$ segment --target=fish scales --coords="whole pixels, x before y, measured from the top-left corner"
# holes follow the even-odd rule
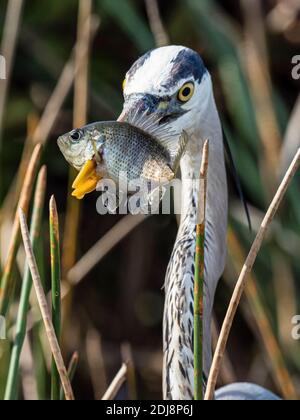
[[[137,180],[142,177],[148,179],[159,182],[162,178],[169,179],[174,175],[170,167],[171,163],[170,155],[168,151],[154,139],[144,133],[140,130],[127,124],[125,132],[123,126],[115,125],[105,128],[106,145],[103,158],[106,164],[107,171],[110,178],[117,182],[121,172],[127,175],[128,181]],[[116,141],[116,137],[122,139],[122,141]]]
[[[138,127],[128,123],[111,121],[113,122],[97,122],[72,131],[58,138],[58,145],[66,160],[80,172],[73,185],[74,190],[73,195],[79,199],[83,198],[86,194],[95,190],[98,183],[104,179],[112,179],[119,187],[119,181],[124,182],[143,180],[162,185],[172,180],[175,176],[178,162],[184,152],[188,140],[185,134],[175,140],[171,137],[172,143],[163,130],[164,137],[160,139]]]

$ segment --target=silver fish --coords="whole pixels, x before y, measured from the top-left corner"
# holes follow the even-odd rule
[[[171,181],[175,176],[178,169],[180,160],[186,148],[188,137],[184,131],[180,136],[169,132],[163,127],[159,127],[150,120],[146,126],[136,126],[125,122],[97,122],[63,135],[58,140],[58,145],[67,162],[80,172],[73,185],[73,195],[80,200],[88,193],[94,191],[101,179],[111,179],[119,186],[119,180],[123,181],[122,176],[126,173],[126,181],[142,179],[162,185]],[[135,124],[139,125],[139,121],[132,120]]]

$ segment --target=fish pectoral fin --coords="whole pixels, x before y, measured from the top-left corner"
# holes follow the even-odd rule
[[[148,182],[155,183],[162,185],[166,183],[170,182],[174,179],[175,175],[173,170],[169,164],[160,162],[159,160],[153,159],[151,158],[145,162],[141,175],[141,179],[143,179]]]
[[[73,183],[72,187],[74,190],[71,195],[80,200],[84,198],[85,195],[95,190],[99,181],[103,178],[97,172],[97,163],[93,160],[88,160],[85,164],[81,170]]]

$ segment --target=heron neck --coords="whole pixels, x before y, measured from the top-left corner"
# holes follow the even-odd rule
[[[227,186],[221,125],[213,96],[212,96],[207,110],[205,120],[200,121],[199,130],[192,134],[186,153],[181,162],[182,186],[181,222],[169,267],[166,282],[166,295],[164,341],[165,346],[164,351],[165,399],[191,399],[193,395],[194,384],[193,361],[193,314],[194,264],[196,235],[195,233],[199,182],[190,182],[199,178],[203,145],[206,139],[210,139],[210,148],[207,193],[206,220],[205,273],[204,300],[204,333],[203,352],[204,375],[208,376],[211,363],[211,323],[212,309],[216,287],[224,269],[226,256],[227,207],[228,205]]]
[[[193,138],[181,165],[183,185],[182,198],[182,216],[177,239],[179,241],[188,236],[194,240],[190,245],[190,260],[188,264],[193,267],[195,252],[195,229],[197,221],[197,209],[199,197],[199,177],[202,158],[203,143],[209,138],[209,165],[207,185],[206,230],[205,267],[204,308],[204,371],[207,376],[211,361],[211,320],[215,293],[218,282],[223,273],[226,259],[226,242],[228,198],[226,173],[224,157],[223,136],[219,117],[213,96],[209,110],[210,119],[202,122],[201,129]],[[186,287],[190,287],[190,278],[186,277]]]

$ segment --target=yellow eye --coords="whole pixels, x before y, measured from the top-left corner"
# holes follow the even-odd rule
[[[122,84],[122,86],[123,92],[125,89],[127,81],[126,78],[125,78]]]
[[[192,97],[194,93],[195,88],[193,83],[191,82],[184,84],[183,87],[179,90],[178,94],[178,98],[181,102],[185,102],[189,101]]]

